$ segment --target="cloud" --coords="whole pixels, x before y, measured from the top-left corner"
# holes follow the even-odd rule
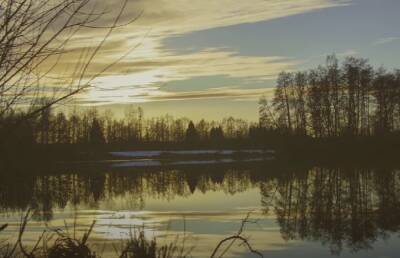
[[[208,29],[269,20],[339,6],[347,5],[351,2],[347,0],[268,0],[252,0],[246,1],[224,0],[213,1],[195,0],[131,0],[128,5],[120,23],[128,21],[143,11],[142,15],[136,22],[114,30],[112,36],[108,38],[103,47],[88,68],[84,78],[87,80],[125,54],[125,58],[117,63],[90,83],[96,87],[82,93],[79,98],[88,102],[101,98],[111,100],[110,95],[114,96],[113,102],[134,101],[138,102],[165,97],[162,93],[162,84],[170,81],[185,80],[198,76],[204,76],[223,75],[229,77],[262,80],[271,80],[282,70],[289,70],[299,62],[285,57],[273,56],[244,56],[237,52],[230,49],[205,49],[194,53],[184,54],[179,54],[172,50],[164,47],[163,43],[166,38],[174,36]],[[58,62],[51,72],[51,77],[58,77],[64,79],[57,82],[53,79],[52,84],[65,84],[65,78],[76,76],[76,68],[87,60],[89,54],[102,39],[105,34],[105,30],[89,30],[85,29],[77,34],[70,42],[67,53],[59,59],[55,57],[49,60],[47,68],[53,63]],[[109,24],[121,1],[113,1],[97,0],[102,2],[102,8],[112,11],[96,23],[99,26]],[[185,97],[208,98],[211,94],[188,93]],[[218,92],[220,96],[227,96],[230,94]],[[107,89],[113,92],[107,96]]]
[[[258,97],[264,94],[269,95],[273,90],[272,88],[256,89],[245,89],[229,88],[226,87],[222,88],[217,88],[201,91],[179,92],[160,92],[161,94],[153,96],[149,96],[148,100],[150,101],[180,100],[196,99],[211,98],[239,98],[239,100],[243,100],[247,98],[251,98]]]
[[[230,0],[209,1],[199,0],[191,0],[193,1],[181,0],[166,1],[158,0],[142,0],[143,5],[143,9],[146,13],[143,20],[144,23],[157,23],[159,31],[179,33],[183,33],[225,26],[269,20],[330,7],[344,5],[350,3],[347,1],[308,0],[271,0],[267,1],[259,0],[240,1]]]
[[[252,97],[261,95],[266,89],[241,89],[241,84],[234,87],[221,87],[216,83],[211,82],[205,91],[192,91],[190,88],[190,79],[194,77],[222,75],[226,77],[237,78],[244,78],[251,88],[253,80],[256,84],[260,81],[272,80],[281,70],[290,70],[298,63],[294,60],[278,57],[238,56],[233,52],[215,49],[209,49],[196,53],[176,56],[167,54],[156,59],[150,60],[133,61],[128,67],[139,67],[138,62],[147,68],[141,71],[132,71],[119,75],[108,75],[100,77],[93,81],[94,87],[80,96],[81,99],[108,101],[110,103],[126,103],[165,100],[193,99],[204,98],[210,98],[243,97]],[[180,93],[164,90],[163,85],[167,82],[183,80],[188,81],[187,89]]]
[[[246,1],[224,0],[213,1],[195,0],[188,1],[186,0],[133,0],[129,1],[121,23],[128,21],[143,11],[139,20],[129,26],[129,29],[140,26],[147,27],[152,27],[153,35],[171,36],[171,34],[179,34],[208,29],[246,23],[251,23],[269,20],[327,8],[348,5],[352,2],[349,0],[291,0],[250,0]],[[99,21],[101,25],[111,24],[116,9],[122,4],[122,0],[114,1],[98,0],[98,2],[102,1],[102,7],[111,13]],[[124,27],[122,31],[127,30]]]
[[[199,99],[221,99],[228,98],[236,100],[242,100],[257,99],[262,95],[272,95],[273,91],[273,88],[249,88],[245,89],[238,86],[233,86],[229,87],[218,87],[210,88],[203,90],[171,92],[173,91],[165,91],[161,88],[153,87],[126,87],[115,92],[105,91],[98,91],[94,89],[93,91],[84,93],[78,97],[76,103],[83,104],[87,104],[100,105],[104,104],[139,103],[155,101],[173,101]]]
[[[119,85],[130,85],[135,84],[139,85],[157,83],[162,83],[167,81],[182,80],[197,76],[223,75],[236,78],[252,77],[266,80],[274,78],[277,73],[284,69],[289,69],[298,63],[297,61],[283,57],[275,56],[239,56],[236,52],[232,51],[217,49],[207,49],[194,53],[176,55],[167,51],[165,51],[157,57],[151,58],[143,58],[140,60],[133,60],[121,63],[126,69],[123,73],[112,76],[112,73],[98,78],[93,83],[105,86],[108,84],[115,83]],[[124,68],[119,67],[120,71]]]
[[[372,44],[376,46],[377,45],[387,44],[395,41],[400,40],[400,37],[386,37],[378,39]]]
[[[339,57],[357,56],[359,54],[357,50],[352,49],[348,49],[348,50],[343,51],[336,54]]]

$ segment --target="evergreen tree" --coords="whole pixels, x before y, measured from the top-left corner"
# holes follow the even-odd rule
[[[97,145],[104,144],[105,142],[105,138],[103,132],[103,130],[98,120],[97,119],[93,119],[89,134],[89,142],[92,144]]]
[[[186,131],[186,138],[185,138],[187,142],[191,143],[198,142],[200,137],[199,138],[199,134],[195,127],[193,122],[191,121],[190,120],[188,127]]]

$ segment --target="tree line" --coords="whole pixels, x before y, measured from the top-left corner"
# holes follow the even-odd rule
[[[0,135],[2,148],[7,141],[6,147],[26,145],[101,145],[124,146],[131,148],[158,148],[171,146],[208,147],[222,148],[227,147],[257,147],[293,149],[284,147],[295,138],[287,136],[295,136],[299,139],[307,139],[301,145],[311,143],[309,139],[316,139],[344,137],[343,139],[374,136],[395,136],[400,128],[400,70],[389,71],[382,67],[375,69],[364,58],[347,57],[340,65],[337,58],[333,55],[327,57],[326,64],[307,71],[291,72],[281,72],[278,76],[273,98],[261,97],[259,103],[259,122],[252,122],[238,118],[228,117],[218,121],[193,121],[188,118],[175,118],[169,115],[147,118],[142,108],[129,105],[122,116],[116,116],[109,110],[101,113],[93,107],[85,111],[76,109],[69,112],[57,111],[46,103],[46,99],[39,100],[37,105],[48,107],[43,109],[33,106],[33,110],[42,110],[38,114],[28,119],[25,116],[32,111],[13,110],[0,116]]]
[[[74,110],[70,112],[56,112],[50,108],[44,110],[37,116],[19,125],[11,136],[14,141],[26,144],[39,144],[43,145],[54,144],[82,144],[99,145],[108,144],[133,146],[148,143],[156,143],[160,144],[171,143],[186,143],[190,144],[213,143],[218,144],[224,141],[231,141],[248,139],[250,127],[257,125],[244,120],[231,117],[225,118],[220,121],[207,121],[203,119],[195,122],[186,117],[176,118],[168,114],[159,117],[145,118],[143,109],[140,107],[128,106],[125,111],[123,116],[118,118],[109,109],[102,113],[94,108],[84,111]],[[7,127],[13,127],[24,114],[16,111],[1,119],[0,130],[7,131]],[[10,140],[10,133],[6,136]]]
[[[290,72],[281,72],[277,79],[277,85],[271,102],[265,96],[259,100],[260,127],[277,129],[281,133],[296,135],[306,135],[318,138],[344,136],[362,136],[381,135],[395,132],[400,129],[400,70],[389,71],[382,67],[376,69],[370,65],[366,59],[353,57],[348,57],[340,64],[335,55],[327,56],[326,64],[306,71]]]

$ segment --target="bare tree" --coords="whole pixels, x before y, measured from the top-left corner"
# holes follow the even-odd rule
[[[273,127],[277,127],[278,125],[275,119],[272,105],[269,102],[266,96],[264,94],[259,100],[258,105],[259,103],[259,126],[263,128]]]
[[[1,0],[0,5],[0,117],[21,106],[31,106],[23,118],[28,118],[41,113],[44,110],[90,87],[92,81],[110,67],[113,63],[94,73],[88,74],[89,67],[114,29],[120,26],[119,22],[126,6],[128,0],[121,0],[120,8],[115,12],[106,10],[99,5],[97,0]],[[99,30],[103,35],[99,43],[94,46],[79,48],[71,48],[71,43],[78,34],[87,30]],[[71,74],[55,77],[50,76],[62,57],[74,51],[79,51],[78,56],[72,65]],[[110,24],[103,26],[97,25],[105,14],[114,16]],[[47,101],[38,105],[37,101],[45,96]],[[43,86],[43,82],[47,83],[52,82],[55,87]]]
[[[277,81],[277,85],[273,101],[273,105],[279,116],[279,120],[280,124],[284,127],[290,132],[292,131],[292,111],[293,89],[293,73],[281,72],[278,77]]]
[[[295,104],[295,113],[296,129],[297,133],[303,135],[307,134],[307,111],[306,107],[307,85],[307,73],[305,72],[297,72],[294,79],[295,81],[295,96],[294,100]]]
[[[338,60],[335,55],[329,55],[326,60],[327,78],[327,82],[330,88],[330,102],[332,106],[333,112],[333,135],[338,136],[341,129],[341,111],[343,103],[343,88],[341,84],[341,73],[338,64]]]

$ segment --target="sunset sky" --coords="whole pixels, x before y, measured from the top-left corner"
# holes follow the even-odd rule
[[[245,1],[223,0],[214,1],[194,0],[141,0],[130,1],[124,13],[122,24],[143,12],[137,21],[114,31],[91,66],[92,72],[118,59],[121,55],[128,53],[126,57],[105,73],[93,81],[94,87],[80,95],[73,103],[86,106],[106,106],[117,111],[122,109],[126,104],[133,104],[142,106],[148,116],[168,113],[177,116],[187,116],[196,119],[200,118],[215,119],[231,115],[252,120],[257,119],[257,100],[261,94],[270,94],[278,73],[283,70],[296,70],[307,69],[323,63],[326,55],[334,53],[340,58],[350,55],[368,58],[373,66],[385,65],[388,69],[400,67],[400,14],[400,0],[253,0]],[[76,36],[74,48],[79,49],[99,43],[105,32],[101,30],[91,30]],[[72,54],[62,59],[63,69],[67,70],[77,55]],[[117,9],[118,3],[113,1],[109,9]]]

